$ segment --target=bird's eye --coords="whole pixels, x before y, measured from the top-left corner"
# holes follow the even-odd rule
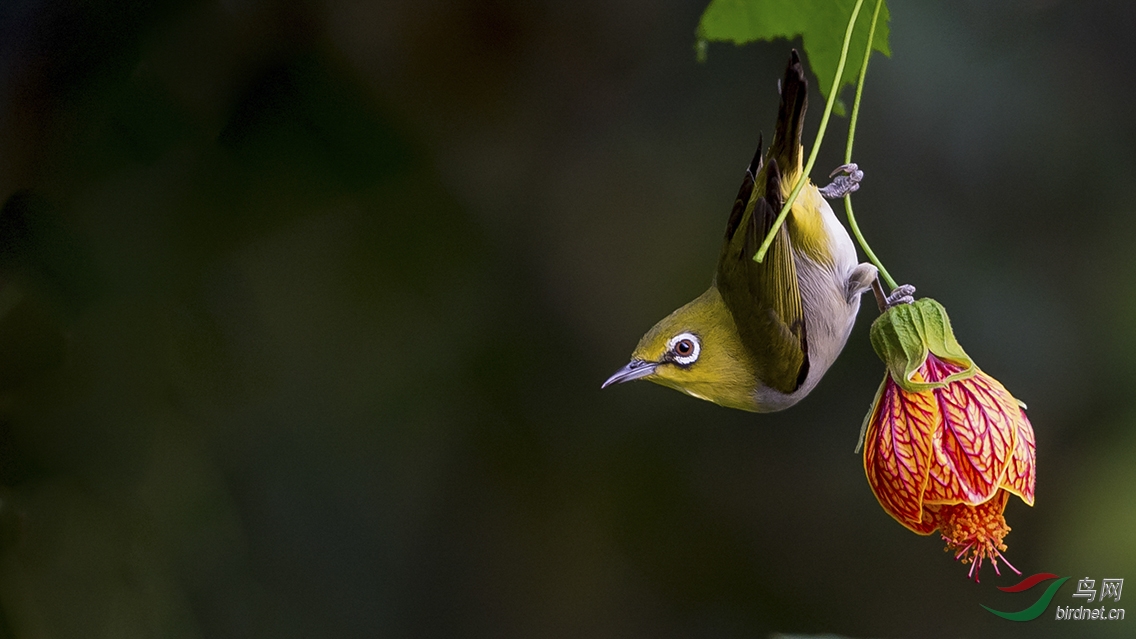
[[[698,337],[691,333],[682,333],[671,338],[668,344],[668,350],[670,355],[670,359],[676,363],[683,366],[688,366],[696,361],[700,354],[700,341]]]

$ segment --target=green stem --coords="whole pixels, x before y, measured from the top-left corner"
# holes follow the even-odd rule
[[[855,130],[860,107],[860,103],[878,17],[883,0],[877,0],[870,27],[867,45],[858,82],[848,130],[848,139],[844,161],[849,164],[851,161]],[[849,225],[860,246],[869,259],[877,268],[879,272],[891,289],[896,288],[897,284],[867,243],[859,228],[854,216],[849,193],[843,198]]]
[[[799,176],[791,193],[762,244],[753,259],[757,262],[762,262],[766,253],[788,214],[800,191],[807,180],[815,161],[824,136],[839,87],[855,22],[864,0],[857,0],[847,27],[837,69],[814,144],[803,171]]]

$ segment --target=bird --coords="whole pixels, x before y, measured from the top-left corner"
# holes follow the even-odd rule
[[[726,407],[756,412],[775,412],[795,405],[814,388],[842,350],[852,330],[862,295],[877,278],[877,268],[869,263],[858,263],[853,241],[824,198],[837,198],[858,189],[864,173],[853,163],[836,168],[832,184],[820,189],[804,176],[805,184],[760,264],[753,259],[803,171],[801,139],[807,105],[808,84],[797,50],[792,51],[780,88],[780,99],[775,132],[767,153],[763,157],[761,135],[730,214],[712,283],[704,293],[665,317],[644,334],[634,350],[630,362],[606,380],[601,388],[634,380],[647,380]],[[896,290],[893,294],[902,297],[908,290]]]

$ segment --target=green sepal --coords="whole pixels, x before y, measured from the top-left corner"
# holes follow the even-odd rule
[[[911,304],[899,304],[888,309],[873,322],[870,332],[871,343],[876,353],[886,365],[891,376],[904,390],[917,393],[945,387],[950,383],[973,376],[979,371],[955,338],[945,308],[935,300],[923,297]],[[913,381],[913,376],[926,361],[928,352],[965,368],[938,382]]]

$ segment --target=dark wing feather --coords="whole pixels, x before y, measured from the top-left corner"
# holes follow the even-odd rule
[[[762,188],[755,188],[755,178],[748,170],[731,216],[733,233],[726,239],[719,260],[716,281],[719,290],[735,321],[742,341],[756,364],[758,378],[766,385],[785,393],[791,393],[802,384],[808,373],[807,338],[800,292],[793,254],[786,224],[781,227],[762,263],[753,262],[753,257],[771,227],[782,205],[780,175],[776,160],[772,159],[765,168]]]
[[[742,220],[753,193],[755,178],[763,167],[762,156],[763,138],[760,134],[756,151],[744,177],[728,221],[725,236],[725,241],[728,246]]]
[[[801,161],[802,148],[801,141],[807,107],[808,84],[797,51],[793,49],[782,81],[777,123],[769,151],[770,158],[776,159],[784,175],[794,176]],[[755,170],[754,175],[759,175]]]

